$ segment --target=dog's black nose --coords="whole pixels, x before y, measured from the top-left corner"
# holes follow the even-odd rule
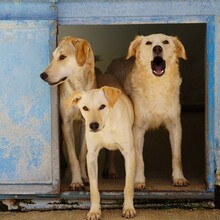
[[[96,122],[92,122],[92,124],[91,122],[89,126],[92,131],[97,131],[98,127],[99,129],[99,124]]]
[[[157,45],[153,47],[153,52],[157,55],[161,54],[163,50],[163,48],[161,46]]]
[[[45,80],[48,76],[49,75],[45,72],[44,72],[40,74],[41,79]]]

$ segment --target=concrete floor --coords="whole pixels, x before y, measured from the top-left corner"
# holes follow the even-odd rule
[[[220,210],[210,209],[197,209],[189,210],[176,209],[160,210],[146,209],[144,210],[138,209],[136,218],[133,220],[159,220],[157,219],[166,220],[220,220]],[[72,210],[70,211],[51,211],[41,212],[37,211],[21,213],[22,212],[0,212],[0,220],[85,220],[86,218],[87,210]],[[121,210],[102,210],[102,220],[122,220],[125,219],[121,217]]]

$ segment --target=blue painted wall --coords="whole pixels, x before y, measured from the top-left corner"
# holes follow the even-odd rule
[[[26,193],[30,194],[41,193],[54,193],[54,188],[59,182],[59,177],[58,166],[54,166],[54,159],[58,165],[58,145],[52,139],[53,127],[50,91],[50,87],[41,80],[39,75],[48,64],[50,60],[51,52],[54,49],[56,41],[56,22],[54,18],[56,14],[48,4],[42,5],[43,4],[36,5],[33,10],[29,10],[33,5],[16,2],[12,3],[0,3],[0,61],[1,65],[0,70],[0,128],[0,173],[0,194],[22,194]],[[43,21],[43,15],[38,13],[47,13]],[[44,9],[39,12],[40,8]]]
[[[129,0],[102,0],[98,1],[76,0],[72,1],[66,0],[61,0],[57,2],[58,10],[58,21],[60,25],[77,24],[118,24],[147,23],[156,22],[163,23],[169,22],[170,18],[172,21],[175,16],[176,20],[171,22],[177,23],[182,16],[192,23],[198,21],[197,16],[203,16],[218,15],[220,11],[220,4],[219,0],[159,0],[147,0],[143,1]],[[192,18],[186,18],[186,16],[190,16]]]
[[[1,64],[0,99],[0,119],[2,128],[0,131],[0,168],[1,172],[0,179],[0,183],[18,183],[51,182],[51,157],[46,156],[50,152],[51,138],[50,96],[49,87],[41,82],[39,75],[40,71],[46,66],[49,60],[49,44],[48,26],[42,23],[26,22],[18,21],[20,22],[0,22],[1,33],[0,31],[0,47],[2,52],[0,56]]]

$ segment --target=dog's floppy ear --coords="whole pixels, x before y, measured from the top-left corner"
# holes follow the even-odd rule
[[[128,52],[126,59],[128,59],[132,56],[136,56],[136,53],[139,46],[143,37],[144,36],[136,36],[136,38],[131,42],[129,47]]]
[[[91,47],[89,43],[85,40],[81,39],[76,39],[78,40],[74,40],[73,43],[76,48],[76,60],[79,66],[83,66],[86,62],[87,63],[94,66],[94,55]]]
[[[120,96],[122,92],[121,90],[113,87],[105,86],[101,88],[103,91],[108,101],[110,107],[113,107],[116,102]]]
[[[180,40],[176,37],[173,37],[173,39],[176,49],[176,53],[178,57],[179,58],[183,58],[181,59],[187,60],[187,58],[184,46],[183,45]]]
[[[66,104],[66,109],[67,111],[70,110],[71,106],[74,105],[72,106],[77,106],[79,101],[81,100],[82,96],[82,92],[76,92],[78,91],[74,92],[68,99],[67,97]]]

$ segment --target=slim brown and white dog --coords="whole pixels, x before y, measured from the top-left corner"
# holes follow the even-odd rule
[[[125,161],[126,178],[125,182],[123,216],[127,218],[133,218],[136,213],[133,205],[134,189],[135,154],[133,139],[132,129],[134,117],[133,107],[130,100],[120,89],[112,87],[105,86],[99,89],[96,89],[85,92],[74,93],[67,101],[67,110],[72,106],[78,106],[80,109],[82,114],[85,119],[86,129],[86,139],[88,152],[87,155],[87,163],[90,185],[91,207],[87,217],[88,220],[97,220],[101,218],[100,197],[98,189],[98,169],[97,160],[99,152],[103,147],[107,148],[109,150],[114,150],[119,149],[124,157]]]
[[[180,117],[181,109],[179,97],[181,81],[179,70],[179,58],[187,59],[184,47],[177,37],[168,36],[163,34],[154,34],[147,36],[138,36],[131,42],[126,59],[119,59],[112,62],[106,72],[117,75],[124,86],[126,92],[132,99],[135,111],[135,119],[133,131],[136,154],[135,189],[146,189],[144,170],[143,149],[145,131],[151,129],[157,128],[161,125],[164,125],[168,130],[171,144],[172,154],[172,174],[174,186],[185,186],[189,184],[183,175],[181,157],[181,143],[182,133]]]
[[[71,190],[79,190],[84,189],[84,185],[82,179],[86,182],[88,179],[86,171],[86,148],[84,134],[85,136],[85,128],[84,123],[82,123],[81,140],[82,144],[80,153],[79,162],[76,155],[75,146],[75,137],[73,127],[73,121],[83,119],[80,112],[78,108],[73,108],[66,112],[65,105],[66,99],[75,91],[80,91],[84,90],[86,91],[91,89],[96,88],[96,80],[94,66],[94,55],[92,49],[90,45],[86,40],[78,38],[69,37],[65,37],[60,41],[58,46],[53,53],[53,59],[44,72],[40,75],[42,79],[50,84],[50,85],[55,86],[59,85],[60,95],[60,103],[61,123],[64,140],[66,144],[68,157],[68,161],[70,168],[72,177],[70,187]]]

